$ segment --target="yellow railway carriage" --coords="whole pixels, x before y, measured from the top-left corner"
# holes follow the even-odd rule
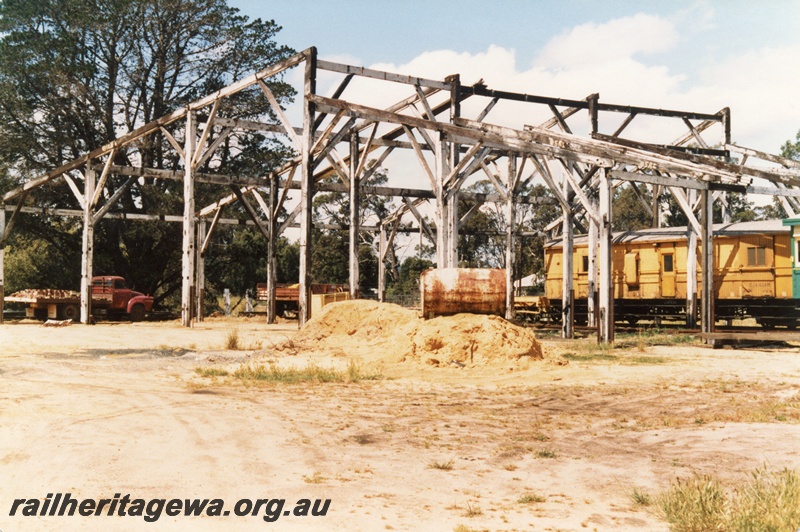
[[[795,267],[793,228],[777,220],[714,225],[714,274],[715,318],[719,320],[754,318],[765,327],[786,326],[794,328],[800,319],[800,296],[798,283],[792,283]],[[687,291],[687,227],[675,227],[626,232],[613,235],[612,247],[614,314],[616,319],[634,323],[642,319],[685,319]],[[583,235],[574,238],[573,277],[576,322],[586,321],[588,289],[588,238]],[[562,297],[562,243],[554,240],[545,247],[546,276],[545,291],[553,305],[560,308]],[[697,285],[699,290],[701,275],[700,246],[698,242],[698,268]]]

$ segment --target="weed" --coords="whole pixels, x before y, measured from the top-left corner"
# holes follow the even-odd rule
[[[568,353],[562,354],[563,358],[572,361],[588,361],[611,360],[617,360],[618,357],[616,355],[605,353],[591,352],[584,354]]]
[[[648,494],[640,491],[634,487],[630,495],[631,500],[637,505],[642,506],[649,506],[652,502],[652,497]]]
[[[337,382],[358,382],[364,380],[375,380],[383,378],[380,374],[363,373],[359,366],[351,362],[346,371],[341,371],[331,368],[327,368],[311,363],[304,368],[280,368],[274,362],[266,365],[249,363],[243,364],[233,373],[234,377],[241,380],[292,384],[310,382],[322,383]]]
[[[240,347],[239,331],[237,327],[229,328],[226,335],[225,348],[229,350],[238,350]]]
[[[474,517],[479,516],[483,514],[482,510],[477,506],[473,507],[468,501],[467,503],[467,509],[463,515],[465,516],[463,517]]]
[[[303,475],[304,482],[314,484],[319,484],[325,481],[325,477],[323,477],[319,471],[315,471],[311,477]]]
[[[365,445],[370,444],[375,442],[376,440],[372,435],[368,434],[362,434],[364,433],[353,436],[353,440],[357,443],[361,445]]]
[[[693,479],[686,481],[677,480],[670,490],[658,498],[658,504],[663,516],[672,526],[673,530],[725,530],[725,516],[728,501],[725,493],[719,481],[709,476],[698,476]]]
[[[205,377],[217,377],[228,376],[229,372],[225,369],[211,366],[213,367],[196,367],[194,372],[199,375]]]
[[[549,449],[543,449],[541,450],[540,450],[536,453],[537,457],[542,458],[556,458],[556,454],[553,450]]]
[[[482,530],[480,530],[472,528],[462,524],[458,524],[453,530],[453,532],[485,532]]]
[[[622,363],[628,365],[650,365],[663,364],[669,361],[664,357],[648,355],[642,355],[640,356],[636,356],[628,357],[622,360]]]
[[[428,463],[427,468],[430,469],[434,469],[448,471],[452,470],[454,466],[454,461],[455,460],[451,459],[446,461],[440,461],[434,460]]]
[[[795,470],[768,471],[765,467],[754,471],[747,482],[726,492],[718,479],[708,476],[699,476],[687,481],[678,480],[668,491],[658,497],[657,501],[662,517],[676,530],[797,530],[800,525],[800,477]]]
[[[541,503],[546,502],[546,498],[542,496],[536,494],[532,494],[528,493],[520,497],[517,501],[518,503],[523,504]]]

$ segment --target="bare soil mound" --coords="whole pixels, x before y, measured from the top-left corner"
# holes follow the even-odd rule
[[[460,314],[423,320],[415,312],[396,305],[363,300],[354,300],[327,305],[320,314],[309,321],[293,340],[295,347],[304,350],[316,350],[359,356],[366,361],[375,361],[391,363],[414,362],[437,366],[455,364],[460,366],[502,364],[524,357],[542,359],[542,350],[532,331],[515,325],[497,316],[469,314]]]

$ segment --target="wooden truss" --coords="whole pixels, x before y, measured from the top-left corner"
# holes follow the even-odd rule
[[[611,200],[614,185],[630,181],[636,188],[651,187],[653,199],[669,190],[689,217],[691,233],[703,243],[702,326],[708,333],[713,327],[712,276],[706,274],[713,259],[711,212],[714,200],[723,202],[728,191],[779,196],[792,217],[800,211],[800,163],[740,146],[731,142],[730,111],[699,113],[607,104],[595,93],[579,101],[488,89],[485,84],[462,85],[458,74],[439,80],[401,75],[317,59],[316,48],[310,48],[126,134],[108,144],[20,185],[3,196],[0,208],[0,311],[3,297],[3,247],[19,213],[40,212],[84,218],[81,293],[81,322],[88,323],[92,270],[93,227],[104,217],[182,222],[182,255],[182,325],[202,318],[203,263],[212,233],[222,223],[249,223],[268,239],[269,322],[275,320],[275,244],[287,227],[299,227],[300,263],[300,324],[308,320],[313,195],[319,191],[346,193],[350,199],[350,291],[358,298],[358,231],[379,231],[380,296],[383,300],[386,252],[405,217],[436,245],[438,267],[457,267],[459,226],[486,202],[500,204],[506,216],[506,262],[508,318],[513,314],[513,272],[515,240],[522,235],[515,226],[517,206],[549,200],[524,193],[533,178],[546,183],[563,211],[562,220],[543,230],[560,232],[564,241],[563,336],[572,337],[572,234],[576,230],[590,234],[590,318],[601,342],[613,342],[613,290],[611,272]],[[283,139],[297,154],[267,176],[234,176],[211,172],[216,150],[236,131],[253,131]],[[172,216],[132,214],[112,210],[126,187],[143,178],[182,181],[185,210]],[[181,171],[113,164],[118,150],[132,149],[146,136],[160,134],[183,163]],[[367,186],[367,180],[395,152],[407,152],[416,160],[424,187]],[[277,120],[268,123],[221,115],[222,101],[246,89],[261,90]],[[304,74],[300,93],[301,122],[294,124],[264,81],[301,66]],[[675,121],[685,131],[674,140],[662,144],[623,137],[638,116]],[[344,99],[355,80],[377,87],[403,87],[409,95],[384,109]],[[52,210],[24,204],[35,189],[57,181],[66,183],[80,208]],[[358,206],[364,195],[381,195],[401,198],[398,209],[375,225],[359,227]],[[213,204],[196,206],[194,188],[198,182],[222,186],[225,191]],[[489,194],[471,194],[461,189],[472,176],[486,177],[496,192]],[[318,72],[340,77],[339,86],[331,96],[316,94]],[[514,106],[517,123],[492,123],[488,118],[503,106]],[[222,208],[238,201],[250,218],[246,221],[221,218]],[[300,190],[299,200],[284,220],[278,219],[283,209],[289,210],[288,191]],[[113,194],[106,186],[111,175],[128,178]],[[458,198],[476,201],[467,213],[458,213]],[[426,203],[433,213],[433,224],[421,212]],[[697,291],[690,289],[690,303],[696,305]],[[603,134],[600,121],[614,124]],[[705,140],[716,129],[718,141]],[[657,220],[657,208],[646,202]],[[576,126],[574,116],[585,120]]]

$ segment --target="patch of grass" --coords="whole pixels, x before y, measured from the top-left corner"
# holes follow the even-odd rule
[[[455,460],[451,459],[446,461],[442,461],[434,460],[428,463],[427,468],[430,469],[434,469],[448,471],[452,470],[454,467],[454,461]]]
[[[610,360],[617,360],[618,356],[617,355],[601,352],[590,352],[585,354],[569,353],[564,353],[561,357],[570,361],[587,361]]]
[[[382,378],[381,374],[365,373],[357,363],[351,362],[346,370],[342,371],[332,368],[322,367],[312,363],[303,368],[281,368],[276,363],[263,364],[247,363],[240,366],[233,374],[234,378],[246,381],[293,384],[302,383],[325,383],[338,382],[351,383],[366,380],[377,380]]]
[[[672,530],[682,531],[705,530],[739,530],[768,531],[797,530],[800,525],[800,477],[796,471],[787,469],[775,471],[763,468],[754,470],[747,481],[726,491],[718,479],[708,476],[699,476],[687,481],[678,480],[669,490],[656,499],[662,516],[670,525]]]
[[[315,471],[311,477],[303,475],[304,482],[314,484],[319,484],[325,481],[326,479],[319,471]]]
[[[482,515],[483,513],[480,507],[479,506],[475,506],[473,507],[468,501],[467,504],[467,509],[463,515],[465,516],[463,517],[474,517]]]
[[[542,449],[542,450],[537,451],[536,456],[540,458],[556,458],[556,452],[550,449]]]
[[[667,363],[668,361],[665,357],[648,355],[643,355],[639,356],[626,357],[621,360],[621,362],[626,365],[654,365]]]
[[[546,498],[542,496],[536,494],[532,494],[528,493],[520,497],[517,501],[520,504],[526,504],[541,503],[546,502]]]
[[[653,501],[652,497],[648,494],[639,490],[638,488],[634,487],[630,495],[631,500],[637,505],[642,506],[647,506],[651,505]]]
[[[488,529],[478,529],[472,528],[462,524],[458,524],[453,530],[453,532],[488,532]]]
[[[210,367],[196,367],[194,372],[199,375],[205,377],[219,377],[228,376],[230,373],[226,369],[212,366]]]
[[[698,477],[687,481],[677,480],[675,484],[664,494],[658,497],[658,505],[664,519],[671,525],[671,529],[677,531],[720,531],[725,530],[725,515],[728,503],[727,497],[719,481],[709,476]]]
[[[240,347],[239,331],[237,327],[229,328],[226,335],[225,344],[225,349],[232,350],[238,350]]]

